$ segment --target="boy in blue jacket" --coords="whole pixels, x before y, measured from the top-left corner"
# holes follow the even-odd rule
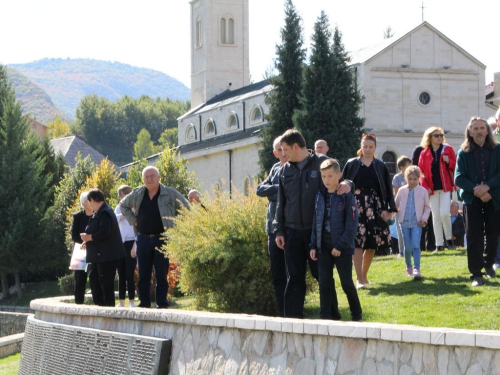
[[[318,262],[320,298],[320,319],[327,319],[340,320],[340,313],[338,309],[338,305],[333,276],[333,269],[336,265],[342,287],[347,297],[353,321],[362,321],[362,311],[356,288],[352,278],[352,257],[355,245],[354,241],[358,225],[358,210],[353,193],[338,195],[337,190],[342,175],[338,161],[334,159],[327,159],[320,166],[321,176],[326,189],[319,191],[316,197],[315,211],[314,215],[310,249],[310,255],[313,260]],[[331,305],[332,299],[336,311],[332,312]]]

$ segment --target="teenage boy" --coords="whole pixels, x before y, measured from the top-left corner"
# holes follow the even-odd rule
[[[398,191],[401,186],[406,185],[406,182],[404,178],[404,173],[408,166],[412,165],[412,159],[404,155],[397,159],[397,166],[400,171],[401,172],[395,175],[392,182],[394,191],[394,196],[396,196]],[[400,226],[396,223],[397,234],[398,242],[398,248],[399,252],[397,257],[398,259],[404,257],[404,244],[403,235]]]
[[[316,201],[311,240],[310,256],[314,261],[318,261],[320,300],[320,319],[336,319],[340,317],[333,277],[333,269],[335,265],[340,278],[342,287],[347,297],[353,321],[362,321],[362,311],[356,288],[352,276],[353,257],[355,245],[355,238],[358,226],[358,211],[354,196],[351,192],[341,195],[337,193],[340,179],[342,175],[338,161],[334,159],[326,159],[320,167],[322,181],[326,188],[319,191],[316,197]],[[331,306],[332,302],[338,309],[332,316]]]

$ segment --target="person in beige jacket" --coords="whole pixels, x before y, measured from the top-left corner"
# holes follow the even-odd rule
[[[420,241],[422,229],[427,223],[428,218],[431,211],[429,200],[429,195],[426,189],[419,185],[420,171],[419,167],[411,166],[405,170],[405,178],[407,185],[402,186],[399,190],[396,197],[396,206],[398,210],[397,219],[403,233],[405,258],[407,276],[413,277],[416,279],[421,279],[420,264]],[[414,269],[412,266],[412,255],[414,262]]]

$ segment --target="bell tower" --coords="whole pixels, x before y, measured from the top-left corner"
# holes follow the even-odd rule
[[[249,49],[248,0],[190,0],[191,10],[191,107],[194,108],[228,89],[233,90],[240,88],[249,84]]]

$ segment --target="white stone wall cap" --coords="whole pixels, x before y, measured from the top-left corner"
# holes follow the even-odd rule
[[[6,336],[0,338],[0,347],[13,344],[20,342],[22,342],[24,338],[24,333],[21,333],[17,334]]]

